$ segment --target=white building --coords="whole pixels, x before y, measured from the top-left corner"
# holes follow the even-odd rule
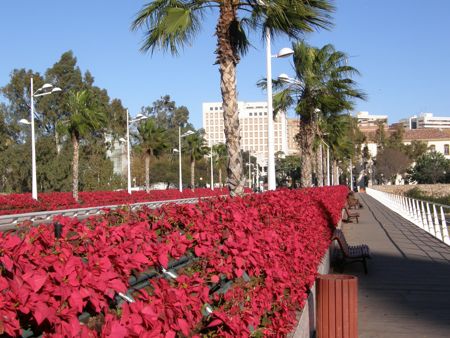
[[[419,129],[405,130],[403,137],[403,142],[405,145],[409,144],[413,141],[419,141],[425,143],[430,151],[434,151],[442,153],[447,159],[450,159],[450,129],[423,128]],[[362,145],[367,147],[371,157],[376,157],[378,149],[375,140],[375,132],[366,132],[365,134],[367,139],[366,143]],[[390,130],[386,132],[386,137],[389,137]]]
[[[369,112],[365,111],[360,111],[362,112],[358,112],[356,116],[359,128],[362,129],[375,129],[378,127],[378,123],[384,123],[387,127],[388,120],[388,116],[386,115],[370,115]]]
[[[118,140],[113,138],[112,135],[105,135],[105,142],[108,146],[106,153],[106,157],[112,161],[113,165],[113,173],[122,176],[126,176],[127,172],[127,161],[126,144]]]
[[[422,113],[418,115],[420,116],[415,115],[408,118],[402,119],[400,121],[406,129],[419,129],[434,128],[438,128],[445,129],[450,128],[450,117],[434,117],[432,113]]]
[[[431,128],[427,129],[423,128],[422,129],[410,130],[406,130],[403,139],[403,144],[409,144],[413,141],[420,141],[426,143],[429,150],[439,152],[443,154],[445,158],[450,159],[450,129],[441,129]]]
[[[268,141],[267,137],[268,131],[267,102],[245,102],[239,101],[238,106],[241,141],[241,149],[245,151],[250,151],[253,156],[257,156],[262,161],[267,160],[268,154]],[[225,143],[224,124],[222,102],[211,102],[207,103],[203,103],[202,111],[203,119],[203,127],[205,131],[205,137],[210,147],[219,143]],[[274,121],[274,137],[275,153],[282,151],[284,154],[289,155],[288,141],[287,120],[285,113],[278,113]]]

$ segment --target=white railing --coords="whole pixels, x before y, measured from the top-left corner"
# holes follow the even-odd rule
[[[450,206],[443,205],[421,200],[411,198],[400,195],[384,192],[375,189],[367,188],[366,190],[367,194],[371,196],[390,209],[438,239],[450,246],[450,241],[446,218],[446,213],[450,214]]]

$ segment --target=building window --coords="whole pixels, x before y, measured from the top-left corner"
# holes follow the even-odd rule
[[[445,144],[444,147],[444,155],[450,155],[450,148],[448,144]]]
[[[436,151],[436,149],[435,145],[430,145],[429,148],[430,151],[432,152]]]

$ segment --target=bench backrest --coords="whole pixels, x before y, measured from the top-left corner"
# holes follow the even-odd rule
[[[339,229],[335,229],[333,234],[332,241],[335,240],[337,240],[341,248],[345,255],[349,255],[349,246],[344,236],[343,232]]]

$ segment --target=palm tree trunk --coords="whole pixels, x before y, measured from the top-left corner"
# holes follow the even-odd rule
[[[324,180],[323,161],[323,149],[322,144],[319,144],[319,148],[316,154],[317,172],[318,186],[321,187],[325,184],[323,184]]]
[[[191,188],[194,189],[195,187],[195,161],[192,157],[191,159]]]
[[[236,79],[236,67],[239,61],[238,53],[232,46],[230,39],[230,35],[231,27],[237,16],[236,7],[232,4],[238,2],[231,0],[223,0],[220,5],[220,17],[216,28],[217,42],[217,47],[216,51],[220,74],[220,84],[223,103],[224,129],[228,153],[227,174],[227,183],[231,196],[242,195],[244,191],[243,162],[240,150],[240,128],[237,102]]]
[[[78,203],[78,198],[79,168],[79,141],[77,135],[74,133],[72,133],[71,138],[72,138],[73,150],[73,156],[72,167],[73,171],[72,176],[73,181],[72,184],[72,189],[73,197]]]
[[[312,177],[312,149],[314,137],[314,127],[309,123],[300,121],[300,125],[299,138],[299,143],[301,151],[301,187],[309,187],[313,186]]]
[[[145,154],[145,184],[146,192],[149,193],[150,191],[150,181],[149,177],[150,169],[150,156],[149,152],[146,151]]]
[[[222,170],[223,169],[219,168],[219,180],[221,189],[223,187],[222,176]]]
[[[338,169],[337,162],[336,160],[333,160],[332,163],[333,180],[333,185],[339,185]]]

